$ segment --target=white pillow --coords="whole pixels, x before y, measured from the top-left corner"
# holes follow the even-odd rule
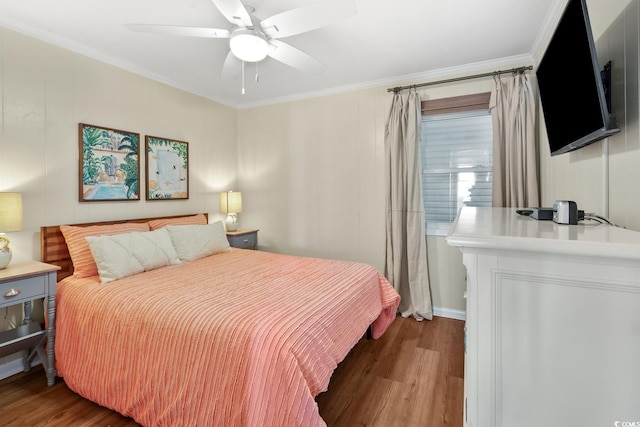
[[[107,236],[87,236],[86,239],[97,266],[99,275],[102,283],[106,283],[135,274],[168,265],[181,263],[176,252],[166,229],[160,229],[155,231],[145,232],[133,232]]]
[[[230,250],[230,246],[226,236],[225,228],[221,221],[217,221],[207,225],[168,225],[164,228],[168,230],[171,240],[179,258],[183,261],[191,261],[220,252],[226,252]]]

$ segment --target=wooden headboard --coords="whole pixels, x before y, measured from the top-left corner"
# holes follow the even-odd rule
[[[40,235],[41,251],[41,261],[45,263],[56,265],[62,267],[57,272],[57,282],[73,274],[73,266],[64,236],[60,230],[60,225],[42,226]],[[185,214],[181,215],[131,219],[108,221],[88,223],[72,224],[67,225],[80,226],[106,225],[126,223],[130,222],[141,223],[156,219],[165,218],[175,218],[196,215],[194,214]],[[205,216],[208,220],[208,214],[204,213]]]

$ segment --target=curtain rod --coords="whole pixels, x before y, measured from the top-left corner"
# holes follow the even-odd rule
[[[419,87],[422,87],[431,85],[447,83],[465,80],[483,77],[495,76],[498,75],[508,73],[516,74],[517,73],[521,74],[528,70],[532,70],[534,66],[520,66],[522,67],[513,68],[509,70],[502,70],[486,73],[460,77],[437,81],[391,88],[388,88],[387,91],[397,93],[403,90],[410,89],[415,89]]]

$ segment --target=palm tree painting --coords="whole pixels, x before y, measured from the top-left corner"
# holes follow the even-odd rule
[[[125,131],[79,123],[80,160],[80,187],[79,196],[81,202],[90,201],[140,200],[139,184],[140,175],[139,156],[139,134]]]
[[[145,136],[146,148],[146,183],[147,185],[146,200],[164,200],[185,199],[189,199],[188,160],[188,142],[167,139],[150,136]]]

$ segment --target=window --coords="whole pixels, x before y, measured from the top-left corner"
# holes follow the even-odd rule
[[[459,112],[440,111],[423,115],[421,149],[423,199],[425,210],[425,223],[428,235],[446,236],[452,223],[463,206],[492,206],[492,121],[487,101],[485,108]]]

